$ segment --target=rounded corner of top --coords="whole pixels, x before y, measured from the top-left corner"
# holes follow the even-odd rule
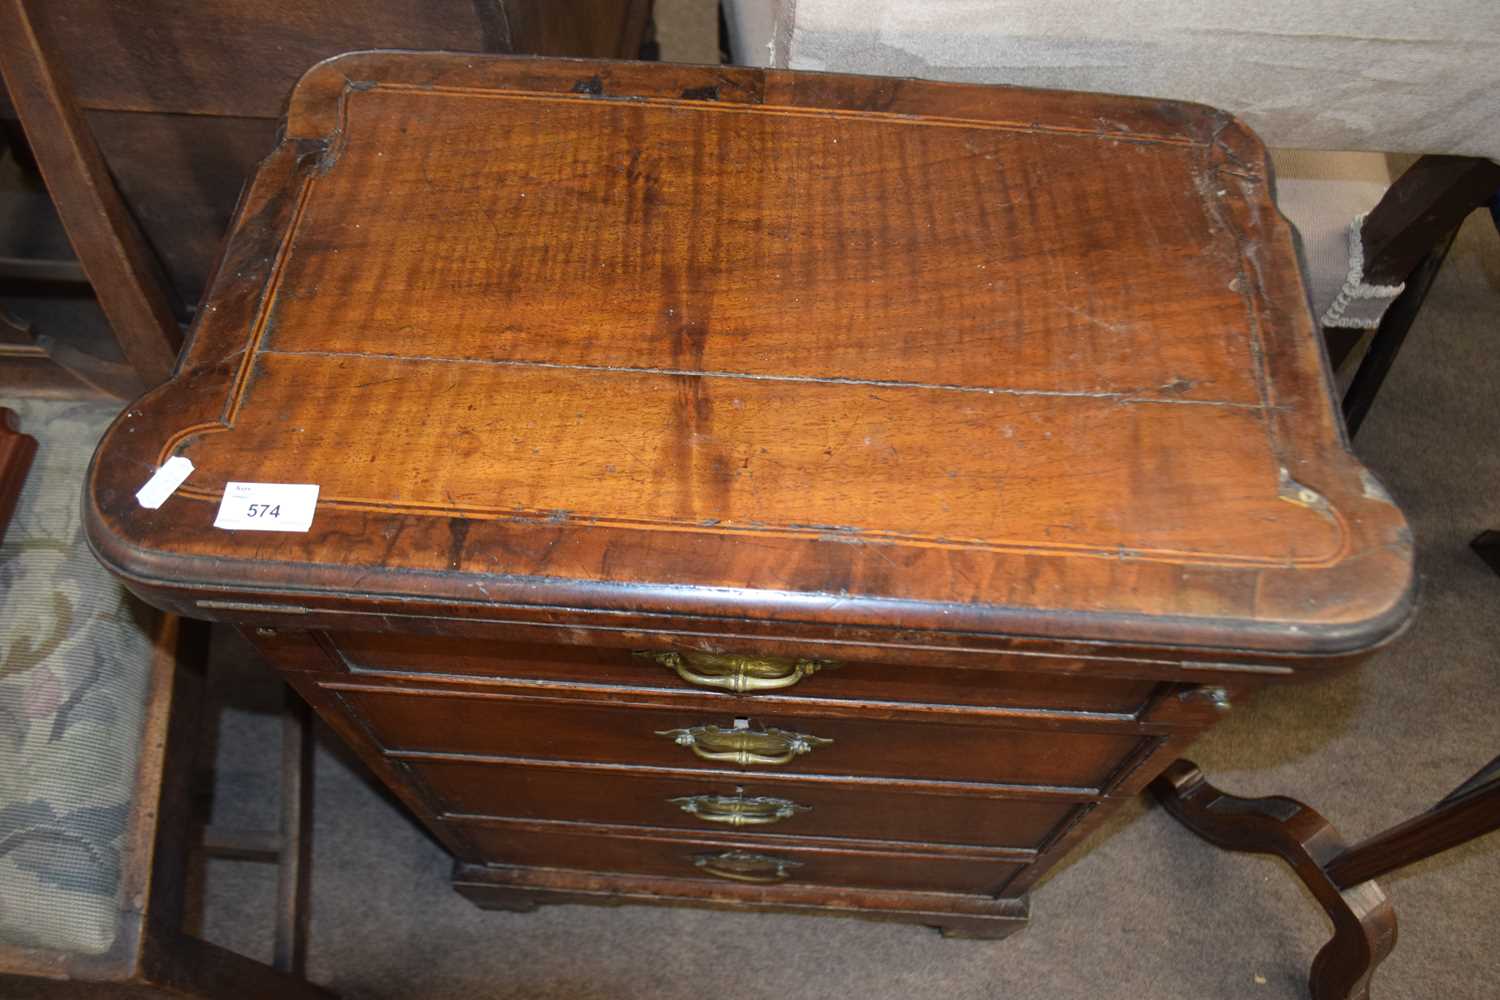
[[[1384,572],[1370,572],[1370,566],[1359,569],[1359,575],[1366,578],[1383,578],[1383,585],[1368,589],[1360,602],[1348,609],[1346,615],[1315,630],[1313,645],[1307,652],[1345,659],[1361,659],[1388,645],[1409,628],[1416,615],[1420,582],[1410,550],[1407,546],[1404,556],[1391,551]]]
[[[288,99],[285,117],[285,137],[297,139],[324,139],[336,130],[344,95],[350,89],[368,89],[374,86],[369,74],[389,53],[379,50],[355,50],[328,57],[314,64],[303,73],[293,86]]]
[[[1252,167],[1267,177],[1271,177],[1272,169],[1269,146],[1256,130],[1237,114],[1203,105],[1211,114],[1208,142],[1214,154],[1241,169]]]

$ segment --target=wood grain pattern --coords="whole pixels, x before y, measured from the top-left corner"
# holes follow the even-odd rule
[[[686,811],[672,800],[705,795],[779,798],[801,807],[794,815],[773,824],[734,831],[754,833],[772,842],[781,837],[829,837],[942,844],[986,845],[1031,850],[1039,846],[1080,807],[1072,802],[942,792],[927,788],[870,787],[859,783],[800,782],[783,778],[663,775],[645,771],[469,762],[433,759],[407,761],[416,778],[435,791],[450,816],[551,820],[724,832],[726,828]]]
[[[555,703],[487,694],[340,686],[338,695],[351,714],[364,721],[383,748],[397,750],[431,751],[528,759],[558,759],[584,762],[615,761],[732,774],[735,765],[710,763],[658,733],[704,725],[733,728],[735,711],[658,707],[632,701]],[[778,729],[833,741],[778,767],[757,767],[777,773],[855,775],[1061,787],[1086,796],[1104,787],[1120,761],[1141,741],[1130,733],[1033,731],[947,720],[948,724],[846,718],[782,711],[756,711],[748,717],[752,729]]]
[[[252,435],[201,434],[172,443],[203,472],[188,495],[216,504],[224,483],[250,464],[268,481],[286,482],[317,468],[321,508],[484,520],[515,517],[716,535],[770,535],[861,544],[905,543],[947,549],[1118,557],[1182,564],[1327,567],[1344,556],[1348,537],[1340,516],[1322,501],[1291,503],[1299,487],[1283,482],[1255,415],[1227,408],[1125,407],[1118,401],[1059,396],[1040,406],[1033,397],[834,383],[786,385],[728,377],[724,389],[702,376],[420,362],[410,365],[344,353],[290,356],[264,350],[258,354],[255,389],[235,408],[235,425],[265,428]],[[400,413],[419,400],[427,420],[398,419],[378,434],[352,439],[345,429],[369,411]],[[1149,471],[1132,459],[1138,442],[1156,445],[1162,456]],[[304,406],[317,420],[278,419]],[[1091,490],[1078,489],[1078,469],[1087,465]],[[785,406],[794,392],[806,405]]]
[[[998,860],[984,855],[959,856],[846,848],[821,848],[777,846],[772,853],[754,838],[696,835],[664,831],[648,833],[604,826],[588,827],[475,821],[463,824],[467,834],[494,863],[713,880],[694,864],[696,857],[736,849],[788,860],[793,866],[788,880],[796,883],[994,895],[1023,867],[1023,862]]]
[[[113,176],[185,303],[198,302],[241,187],[273,140],[289,91],[306,68],[337,53],[368,48],[466,52],[522,52],[553,55],[634,58],[641,44],[650,0],[364,0],[356,4],[325,0],[144,0],[46,0],[33,13],[69,74]],[[15,113],[0,87],[0,118]]]
[[[1024,928],[1030,912],[1027,899],[904,890],[872,890],[830,885],[807,886],[794,882],[771,886],[555,869],[458,864],[455,868],[455,888],[482,908],[527,912],[536,908],[538,902],[673,905],[686,903],[727,909],[849,916],[916,923],[939,927],[946,936],[998,940]]]
[[[1019,927],[1035,880],[1258,684],[1356,663],[1402,628],[1411,611],[1411,541],[1398,509],[1346,449],[1287,226],[1275,211],[1264,150],[1239,124],[1210,109],[1159,101],[757,70],[425,54],[354,53],[314,68],[294,91],[284,134],[246,194],[176,378],[126,411],[102,444],[88,482],[87,528],[101,559],[154,604],[237,623],[459,861],[458,887],[482,906],[528,909],[538,901],[677,902],[889,917],[990,937]],[[750,694],[698,687],[632,650],[842,660],[787,688]],[[211,527],[226,481],[316,482],[322,491],[310,531],[272,535]],[[672,731],[704,726],[803,733],[806,752],[706,760]],[[673,799],[767,795],[796,804],[782,826],[717,830]],[[784,858],[787,881],[756,885],[713,879],[693,856],[732,849]],[[192,458],[196,472],[159,511],[132,504],[139,479],[174,453]]]
[[[1400,628],[1410,608],[1410,542],[1398,512],[1342,445],[1286,227],[1270,203],[1263,151],[1239,126],[1209,110],[1142,101],[749,71],[372,54],[349,56],[312,71],[293,97],[286,142],[250,198],[228,258],[255,261],[222,283],[177,385],[117,426],[108,446],[124,469],[187,453],[200,470],[163,512],[131,510],[121,491],[92,515],[105,559],[143,584],[164,577],[222,590],[247,585],[494,602],[521,600],[682,612],[709,601],[715,613],[1066,635],[1307,652],[1360,652]],[[251,468],[261,480],[319,481],[323,498],[313,533],[277,542],[208,528],[222,483]],[[706,79],[717,101],[679,97]]]
[[[1082,678],[1001,670],[968,670],[933,668],[912,664],[855,662],[839,664],[776,693],[775,697],[804,701],[861,699],[984,707],[1003,706],[1025,711],[1039,709],[1135,716],[1157,685],[1142,679]],[[368,673],[433,674],[563,681],[608,688],[655,687],[671,682],[685,690],[703,691],[675,678],[671,670],[636,655],[630,650],[595,646],[507,643],[458,637],[348,632],[325,637],[351,671]],[[1019,670],[1025,664],[1010,661]],[[756,703],[765,704],[763,692]]]

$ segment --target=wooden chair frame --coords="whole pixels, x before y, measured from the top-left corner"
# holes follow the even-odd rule
[[[0,338],[0,358],[9,356],[29,366],[51,362],[96,391],[128,397],[169,377],[182,342],[169,291],[154,255],[117,190],[103,158],[79,110],[66,77],[39,36],[24,0],[0,0],[0,72],[34,157],[86,276],[133,372],[41,343],[27,342],[24,328],[8,322]],[[0,273],[71,282],[80,275],[67,261],[26,262],[0,258]]]
[[[1195,834],[1226,850],[1277,855],[1287,862],[1328,914],[1335,933],[1315,957],[1308,980],[1312,1000],[1368,1000],[1374,971],[1395,946],[1397,935],[1396,913],[1375,879],[1500,828],[1500,758],[1495,759],[1424,813],[1350,847],[1324,817],[1305,804],[1286,797],[1240,798],[1213,787],[1193,762],[1179,759],[1151,784],[1151,789],[1166,810]]]
[[[1470,213],[1492,202],[1500,193],[1500,164],[1484,159],[1458,156],[1424,155],[1398,178],[1365,220],[1361,233],[1367,284],[1406,286],[1383,316],[1343,398],[1342,408],[1349,436],[1356,436],[1399,352],[1463,221]],[[1363,331],[1332,328],[1325,330],[1331,361],[1337,369],[1362,341]]]
[[[54,950],[0,945],[0,987],[11,975],[53,981],[49,984],[27,983],[32,995],[96,995],[101,984],[111,984],[123,994],[214,998],[275,996],[284,1000],[326,1000],[333,995],[301,979],[293,972],[300,960],[296,916],[284,902],[278,915],[278,958],[285,957],[286,972],[181,932],[186,882],[193,832],[190,788],[203,696],[202,665],[206,658],[208,624],[159,615],[153,647],[143,744],[135,779],[132,814],[122,854],[121,923],[115,942],[108,951],[95,957]],[[294,900],[306,888],[300,868],[282,871],[283,896]],[[282,755],[300,763],[306,756],[307,744],[287,742]],[[299,859],[307,841],[296,837],[292,853]],[[290,795],[300,801],[306,787],[297,781]],[[283,817],[296,829],[302,816]],[[287,892],[287,882],[299,888]]]

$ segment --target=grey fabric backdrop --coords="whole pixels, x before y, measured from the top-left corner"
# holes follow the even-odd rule
[[[749,64],[1143,95],[1207,103],[1241,116],[1270,146],[1500,156],[1500,2],[1485,0],[1222,0],[726,0],[740,57]]]

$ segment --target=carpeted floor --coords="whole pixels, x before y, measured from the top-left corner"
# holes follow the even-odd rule
[[[1034,893],[1032,926],[1004,943],[948,941],[925,929],[847,920],[674,909],[555,907],[524,915],[481,912],[449,890],[447,858],[325,733],[318,755],[310,969],[312,978],[354,998],[767,998],[1171,998],[1302,998],[1307,965],[1327,934],[1322,913],[1276,861],[1220,852],[1197,840],[1144,800],[1125,809]],[[1495,695],[1500,688],[1500,581],[1465,546],[1478,529],[1500,525],[1500,411],[1493,392],[1500,383],[1500,241],[1486,217],[1471,219],[1357,445],[1380,475],[1414,522],[1422,579],[1421,610],[1413,629],[1364,669],[1327,683],[1275,690],[1235,712],[1192,751],[1223,788],[1246,794],[1288,794],[1316,805],[1351,838],[1367,835],[1423,809],[1500,751]],[[1401,920],[1400,943],[1377,977],[1377,997],[1493,998],[1500,971],[1493,935],[1500,917],[1500,835],[1386,879]],[[231,702],[218,737],[219,818],[248,818],[274,799],[277,692],[242,641],[227,632],[218,638],[215,669]],[[253,954],[268,955],[273,872],[247,863],[211,862],[201,885],[205,936]]]

